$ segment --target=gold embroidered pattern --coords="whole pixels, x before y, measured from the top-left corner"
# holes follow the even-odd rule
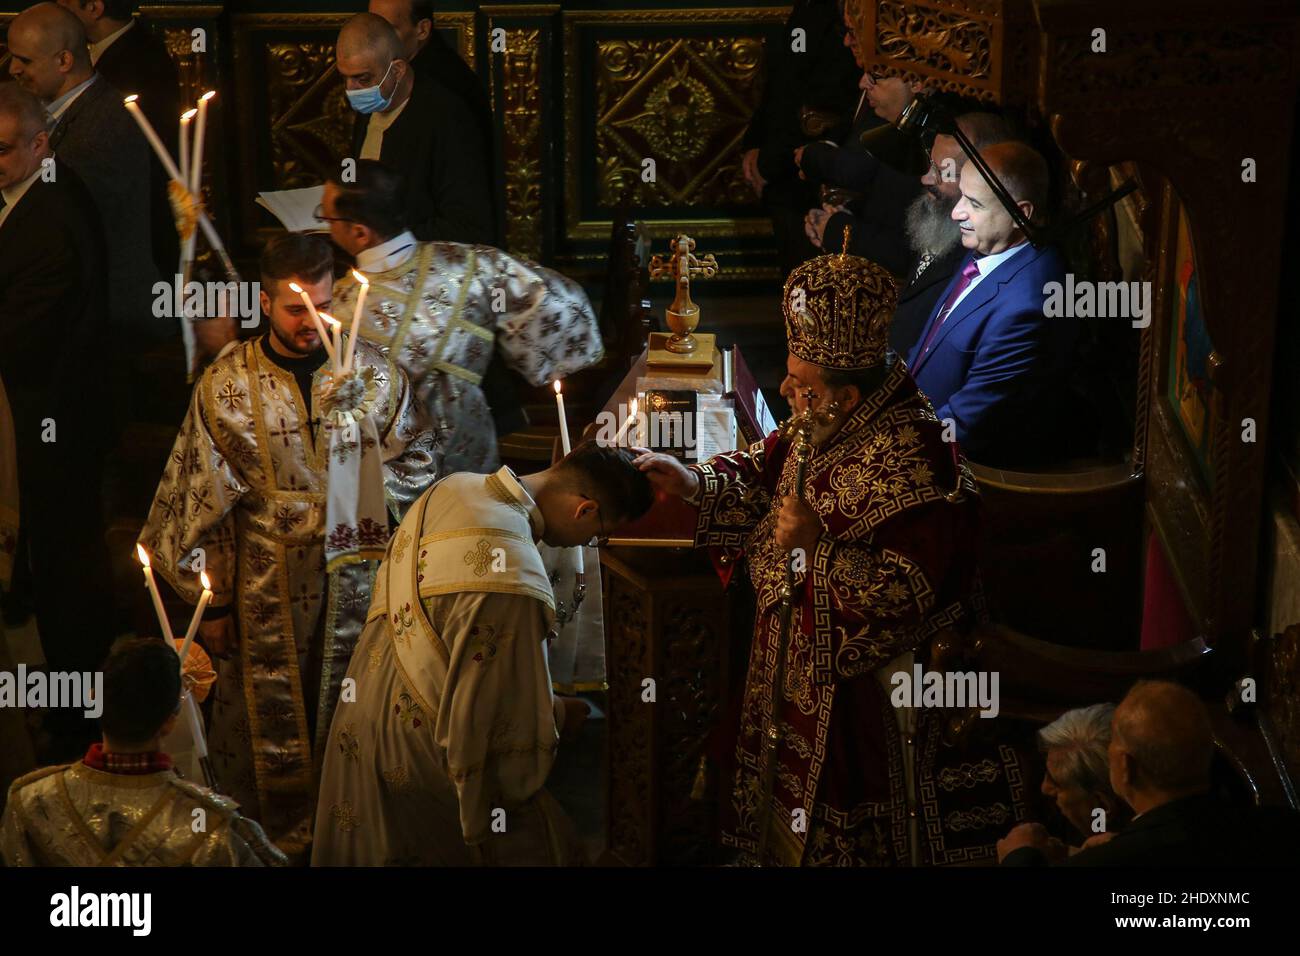
[[[359,828],[360,824],[356,817],[355,812],[350,802],[346,801],[331,807],[331,815],[342,832],[351,832]]]
[[[353,725],[348,724],[340,731],[338,742],[340,751],[344,758],[356,761],[359,753],[359,743],[356,737],[353,729]]]
[[[464,563],[472,569],[476,576],[481,577],[486,574],[490,567],[493,559],[492,549],[488,539],[480,539],[474,549],[466,553],[464,557]]]
[[[381,775],[384,780],[388,783],[393,790],[398,791],[404,790],[407,786],[409,782],[409,773],[407,769],[404,765],[400,764],[392,768],[384,770]]]
[[[398,695],[394,707],[394,712],[403,724],[408,724],[413,729],[418,729],[422,724],[422,717],[423,713],[420,707],[408,692],[403,691]]]
[[[411,540],[411,536],[406,530],[399,530],[393,544],[393,560],[399,563],[404,560],[405,550],[409,545]]]
[[[1012,811],[1004,804],[999,802],[986,807],[976,807],[966,811],[954,811],[944,818],[945,827],[954,832],[1003,825],[1011,819]]]
[[[944,767],[937,776],[937,782],[940,788],[946,791],[951,791],[961,787],[969,789],[979,784],[995,782],[999,776],[999,769],[991,759],[987,758],[976,764],[963,763],[957,767]]]

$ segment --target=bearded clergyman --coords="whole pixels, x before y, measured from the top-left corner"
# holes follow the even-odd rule
[[[198,603],[200,563],[215,592],[198,633],[218,663],[209,745],[218,781],[292,859],[305,860],[311,837],[320,750],[369,602],[372,576],[389,537],[389,526],[435,479],[436,445],[417,415],[405,377],[372,346],[358,342],[349,376],[337,374],[311,312],[329,312],[333,275],[333,252],[321,236],[284,235],[270,242],[261,260],[261,303],[272,331],[228,348],[201,376],[139,540],[158,571],[183,598]]]
[[[781,392],[810,431],[811,452],[801,495],[792,438],[781,429],[749,447],[687,468],[669,455],[645,453],[637,461],[658,489],[680,495],[699,509],[695,545],[709,547],[725,582],[743,557],[757,597],[757,612],[739,724],[731,822],[723,842],[739,851],[742,861],[782,865],[904,865],[912,859],[914,810],[905,722],[891,709],[887,679],[939,630],[962,619],[973,574],[977,497],[971,474],[901,360],[887,349],[888,326],[896,296],[893,278],[876,263],[846,255],[828,255],[806,262],[792,272],[783,290],[789,357]],[[793,569],[788,628],[781,625],[787,568]]]

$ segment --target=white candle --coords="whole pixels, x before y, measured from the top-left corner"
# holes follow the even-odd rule
[[[327,313],[319,313],[321,319],[328,323],[333,341],[334,370],[336,374],[342,371],[343,352],[340,339],[342,322]]]
[[[357,302],[353,317],[346,361],[344,367],[344,372],[350,372],[353,367],[355,353],[360,330],[360,320],[363,313],[369,285],[368,279],[358,271],[354,269],[352,275],[360,285]]]
[[[192,109],[185,112],[180,118],[179,139],[179,152],[180,160],[179,169],[181,182],[188,190],[190,181],[190,148],[189,125],[197,114],[197,110]]]
[[[140,109],[138,103],[138,95],[133,94],[124,100],[124,106],[136,121],[146,139],[150,144],[170,178],[177,181],[184,182],[174,162],[149,122]]]
[[[208,91],[198,100],[198,117],[195,132],[195,141],[190,174],[190,192],[197,196],[201,189],[205,134],[208,103],[215,95],[215,91]]]
[[[175,647],[173,635],[151,568],[148,554],[142,546],[137,543],[137,551],[138,557],[142,564],[146,586],[150,592],[157,617],[165,639],[170,647]]]
[[[558,412],[562,449],[565,456],[571,454],[571,447],[568,433],[565,406],[560,382],[558,378],[554,383]],[[584,563],[582,547],[577,547],[576,552],[576,573],[580,575],[584,573]]]
[[[183,667],[191,645],[197,633],[203,614],[213,595],[208,577],[205,572],[200,572],[200,579],[203,590],[178,653]]]
[[[208,751],[197,704],[190,689],[184,689],[183,694],[183,708],[186,714],[186,718],[195,747],[197,756],[201,760],[208,758]]]
[[[554,381],[554,388],[556,395],[561,440],[563,453],[567,456],[571,452],[570,441],[568,433],[565,407],[560,380]]]
[[[614,447],[620,446],[622,441],[632,425],[636,422],[637,416],[637,400],[634,396],[630,402],[629,411],[628,415],[617,434],[614,440]]]
[[[316,326],[319,335],[331,359],[335,358],[328,333],[310,297],[303,288],[295,282],[290,282],[290,289],[301,297],[309,312]]]

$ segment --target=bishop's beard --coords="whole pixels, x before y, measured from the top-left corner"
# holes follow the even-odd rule
[[[928,188],[907,207],[905,222],[906,232],[910,247],[919,255],[927,253],[940,256],[960,244],[960,229],[951,216],[958,199],[946,197],[942,193],[932,192]]]

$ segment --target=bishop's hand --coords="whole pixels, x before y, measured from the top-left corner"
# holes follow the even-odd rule
[[[779,549],[788,552],[801,548],[807,558],[811,556],[824,529],[820,518],[806,502],[794,496],[785,496],[782,500],[774,533],[775,540]]]
[[[676,457],[637,447],[638,456],[633,462],[646,476],[655,490],[682,497],[692,497],[699,488],[698,474],[685,467]]]

